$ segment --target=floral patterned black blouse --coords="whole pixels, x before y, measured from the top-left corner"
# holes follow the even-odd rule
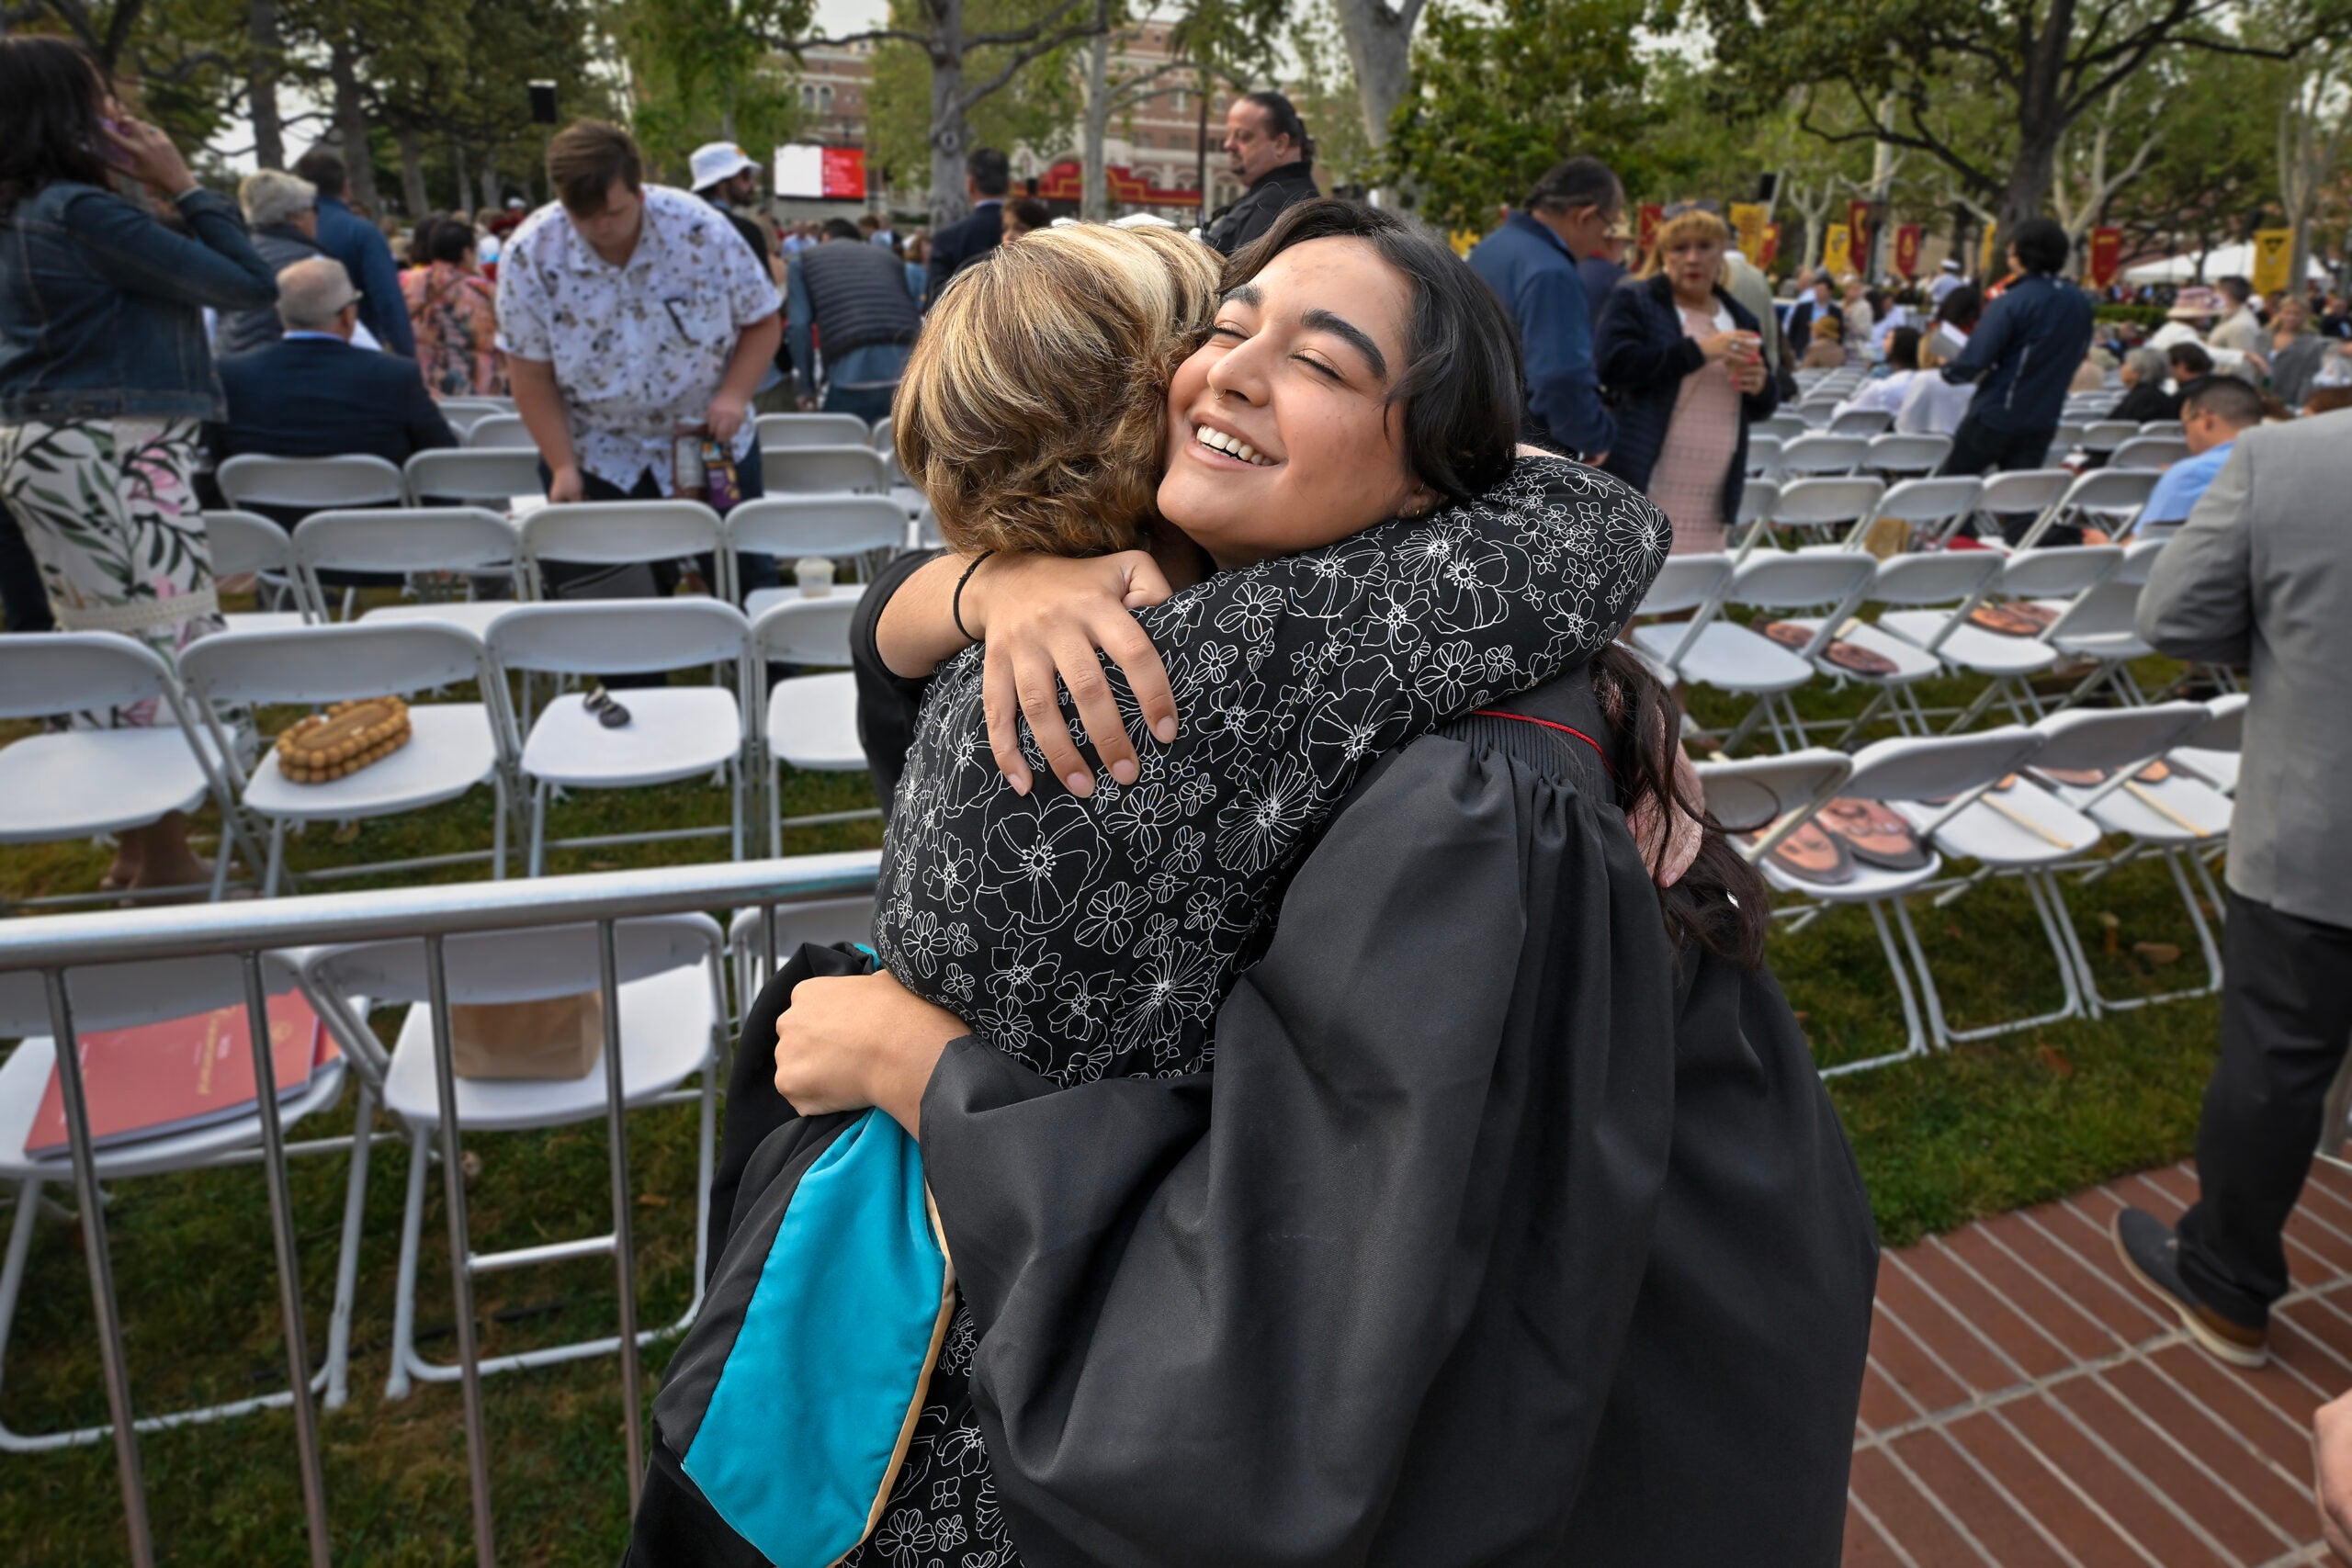
[[[1115,668],[1109,672],[1140,760],[1139,777],[1124,787],[1099,771],[1091,799],[1057,788],[1024,726],[1022,741],[1041,785],[1024,799],[1004,784],[987,743],[978,649],[943,665],[927,692],[888,831],[877,888],[876,945],[881,961],[908,989],[957,1014],[979,1038],[1065,1086],[1105,1077],[1188,1074],[1210,1063],[1213,1017],[1238,974],[1263,950],[1288,872],[1370,761],[1470,710],[1541,684],[1590,658],[1632,615],[1668,552],[1670,525],[1638,491],[1592,468],[1550,457],[1521,459],[1502,485],[1422,519],[1397,519],[1325,547],[1214,576],[1138,615],[1167,666],[1181,717],[1177,740],[1153,741]],[[960,1306],[934,1372],[908,1458],[876,1535],[845,1562],[895,1568],[1008,1568],[1018,1560],[998,1507],[967,1382],[976,1327]]]

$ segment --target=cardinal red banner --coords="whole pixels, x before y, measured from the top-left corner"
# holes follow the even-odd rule
[[[2114,282],[2120,271],[2122,231],[2119,227],[2098,227],[2091,231],[2088,262],[2088,280],[2094,288],[2105,288]]]
[[[1894,239],[1894,267],[1906,280],[1917,278],[1923,232],[1922,225],[1908,224],[1898,227]]]
[[[1663,204],[1642,204],[1638,211],[1637,245],[1645,254],[1652,248],[1657,231],[1663,220]]]
[[[1872,210],[1871,203],[1861,198],[1849,201],[1849,219],[1850,254],[1854,270],[1866,275],[1870,271],[1873,233],[1871,225]]]
[[[1758,255],[1755,260],[1759,270],[1769,270],[1776,260],[1779,244],[1781,237],[1781,226],[1778,223],[1766,224]]]

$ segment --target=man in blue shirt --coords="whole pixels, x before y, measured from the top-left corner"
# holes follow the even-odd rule
[[[2184,439],[2191,455],[2175,463],[2163,473],[2138,518],[2124,532],[2123,536],[2166,537],[2184,522],[2228,458],[2236,435],[2263,423],[2264,407],[2261,396],[2248,382],[2233,376],[2211,375],[2193,382],[2184,389],[2181,414]]]
[[[389,245],[377,227],[354,212],[344,198],[348,173],[342,160],[323,148],[315,148],[298,162],[294,172],[317,188],[316,243],[325,254],[342,263],[348,276],[360,290],[359,319],[385,351],[413,359],[416,355],[413,333]]]
[[[1579,156],[1558,164],[1539,180],[1523,205],[1475,247],[1467,259],[1509,310],[1521,333],[1530,437],[1598,464],[1615,441],[1615,422],[1600,397],[1593,358],[1592,310],[1578,274],[1579,257],[1599,253],[1610,231],[1623,220],[1625,203],[1623,186],[1609,167],[1594,157]]]

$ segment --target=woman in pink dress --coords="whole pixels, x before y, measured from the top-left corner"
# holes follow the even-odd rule
[[[496,321],[493,289],[476,271],[474,233],[463,220],[445,220],[433,223],[429,234],[421,238],[427,263],[401,273],[401,291],[413,325],[420,370],[434,398],[507,395],[508,386],[503,359],[495,346]]]
[[[1771,414],[1777,398],[1761,357],[1759,322],[1728,293],[1725,260],[1730,231],[1720,217],[1690,208],[1664,220],[1639,277],[1611,293],[1597,331],[1596,362],[1602,387],[1616,401],[1619,436],[1602,467],[1639,489],[1672,520],[1674,554],[1722,550],[1744,488],[1748,425]]]

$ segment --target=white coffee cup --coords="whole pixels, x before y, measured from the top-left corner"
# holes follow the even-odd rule
[[[798,586],[805,598],[828,597],[831,591],[835,570],[833,562],[827,558],[808,557],[798,559],[796,566],[796,574]]]

